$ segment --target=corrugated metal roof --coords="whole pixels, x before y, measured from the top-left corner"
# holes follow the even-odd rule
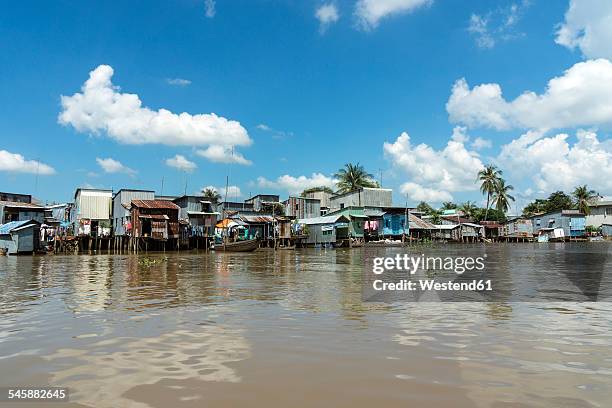
[[[244,221],[250,223],[270,223],[273,221],[273,217],[269,216],[265,216],[247,215],[241,215],[238,217]]]
[[[44,207],[36,204],[19,202],[9,201],[0,201],[0,206],[3,206],[11,208],[20,208],[39,209],[44,210]]]
[[[331,224],[335,223],[338,219],[342,218],[346,218],[345,216],[341,215],[333,215],[329,216],[324,216],[302,219],[297,220],[298,225],[299,224],[311,225],[322,224]]]
[[[433,224],[414,215],[409,213],[409,229],[418,229],[431,230],[436,229],[436,226]]]
[[[139,208],[160,209],[173,209],[177,210],[181,208],[172,202],[165,200],[161,200],[155,199],[157,200],[131,200],[132,205]]]
[[[10,232],[16,229],[24,226],[29,223],[32,223],[32,220],[26,220],[22,221],[14,221],[0,225],[0,235],[5,235],[10,234]]]
[[[385,211],[381,211],[381,210],[365,208],[364,210],[364,214],[369,217],[382,217],[385,213]]]

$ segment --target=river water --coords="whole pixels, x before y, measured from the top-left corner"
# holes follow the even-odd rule
[[[42,406],[106,407],[301,406],[380,407],[384,406],[477,407],[612,407],[612,302],[407,302],[379,303],[362,301],[363,248],[339,250],[300,249],[293,251],[259,250],[253,253],[167,253],[163,254],[0,257],[0,386],[59,386],[70,388],[70,402]],[[546,280],[570,264],[553,256],[570,252],[585,260],[594,245],[611,255],[609,243],[540,244],[458,245],[463,254],[487,252],[489,260],[510,270],[535,270],[536,280]],[[612,274],[610,256],[603,261],[603,275]],[[427,251],[447,252],[446,247],[431,247]]]

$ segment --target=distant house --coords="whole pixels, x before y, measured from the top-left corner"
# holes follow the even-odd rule
[[[589,205],[590,209],[590,214],[586,216],[586,226],[592,226],[598,228],[605,224],[612,224],[612,200],[603,200]]]
[[[265,209],[265,204],[275,203],[279,203],[279,195],[269,194],[259,194],[245,200],[245,204],[252,204],[254,211],[259,212]]]
[[[75,235],[96,236],[110,235],[111,223],[111,216],[112,194],[111,190],[100,189],[78,188],[75,193],[74,200],[74,205],[75,209],[73,218]]]
[[[329,211],[330,207],[330,200],[332,196],[332,193],[325,191],[316,191],[310,192],[305,194],[304,198],[318,199],[320,203],[320,215],[325,215]]]
[[[483,234],[485,238],[493,240],[497,240],[501,236],[502,226],[499,222],[495,221],[480,221],[479,224],[484,227],[483,230]]]
[[[163,200],[143,200],[137,199],[131,201],[131,216],[133,233],[132,237],[139,238],[143,237],[158,240],[178,239],[180,235],[179,226],[179,207],[171,201]]]
[[[121,189],[114,194],[112,198],[112,212],[113,222],[112,220],[113,234],[116,236],[124,236],[129,235],[132,227],[131,212],[131,204],[132,200],[155,200],[155,192],[150,190],[126,189]]]
[[[505,223],[501,227],[500,236],[505,239],[529,239],[533,237],[533,226],[531,218],[521,217],[509,217]]]
[[[295,197],[291,196],[283,202],[285,209],[285,216],[292,217],[298,219],[311,218],[321,216],[321,199],[304,197]]]
[[[255,211],[253,203],[239,202],[224,201],[216,204],[216,210],[222,217],[237,213],[242,214],[257,214],[257,211]]]
[[[297,220],[297,223],[304,226],[304,232],[307,236],[304,243],[309,246],[324,244],[334,244],[338,241],[349,239],[349,226],[350,220],[346,215],[336,214]]]
[[[602,224],[601,228],[602,230],[602,235],[607,238],[612,238],[612,223],[608,224]]]
[[[32,203],[32,196],[30,195],[14,193],[2,192],[0,192],[0,201],[20,202],[23,203]]]
[[[435,225],[436,230],[431,234],[434,238],[454,241],[471,242],[475,242],[484,236],[484,227],[481,225],[468,222],[454,223],[448,222],[450,223]]]
[[[406,220],[407,210],[404,208],[385,208],[382,220],[382,235],[385,237],[392,237],[397,238],[405,235],[408,236],[410,227]]]
[[[179,207],[179,220],[187,224],[189,237],[204,237],[213,236],[215,226],[219,213],[213,210],[213,205],[210,201],[206,200],[202,196],[186,195],[178,198],[172,201]]]
[[[45,219],[45,208],[35,204],[23,202],[5,201],[0,201],[0,223],[7,223],[13,221],[21,221],[34,220],[42,224]]]
[[[334,195],[330,198],[330,212],[348,207],[368,207],[375,208],[392,207],[392,189],[376,188],[369,188],[363,187],[346,193]]]
[[[553,212],[531,216],[530,218],[533,228],[533,235],[539,235],[541,230],[552,230],[562,228],[564,232],[564,237],[582,237],[586,235],[585,229],[586,221],[585,215],[578,210],[560,210]]]
[[[0,225],[0,249],[10,255],[12,254],[31,253],[35,251],[39,248],[40,232],[40,222],[33,220],[24,220],[20,221],[13,221]]]
[[[359,239],[364,238],[364,234],[365,222],[368,221],[368,216],[364,214],[364,209],[360,207],[350,206],[330,212],[325,216],[339,216],[341,215],[345,217],[349,220],[347,227],[347,238],[357,238]]]

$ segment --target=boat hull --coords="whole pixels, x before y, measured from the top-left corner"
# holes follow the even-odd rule
[[[236,252],[251,252],[256,250],[259,246],[259,241],[254,239],[250,240],[241,241],[225,243],[215,245],[215,251]]]

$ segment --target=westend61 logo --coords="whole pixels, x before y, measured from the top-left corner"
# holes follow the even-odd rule
[[[392,255],[376,256],[372,254],[366,254],[363,299],[373,301],[382,301],[413,300],[417,301],[434,300],[481,300],[474,299],[474,295],[493,291],[493,281],[485,276],[487,254],[476,256],[428,256],[423,253],[419,254],[397,253]],[[465,294],[470,295],[466,299]]]

